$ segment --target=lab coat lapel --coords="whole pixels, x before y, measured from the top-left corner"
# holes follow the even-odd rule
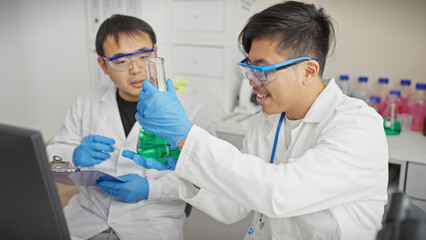
[[[141,125],[136,121],[132,128],[127,137],[127,140],[125,141],[136,142],[137,142],[137,137],[138,139],[140,128],[141,130]]]
[[[334,107],[338,104],[338,100],[343,96],[341,91],[335,82],[333,77],[327,85],[316,99],[310,108],[305,117],[303,122],[308,122],[317,123],[324,120],[324,118],[328,115],[328,112],[336,108]]]
[[[126,139],[121,119],[119,112],[116,98],[115,94],[117,89],[115,86],[110,86],[100,100],[101,107],[104,111],[100,115],[100,122],[99,120],[100,127],[103,131],[107,133],[113,138],[117,141],[123,141]]]
[[[315,129],[319,124],[320,122],[324,121],[330,109],[334,109],[342,95],[341,91],[338,87],[333,78],[332,78],[326,87],[317,98],[312,105],[299,127],[298,127],[291,132],[292,138],[292,143],[288,149],[285,155],[284,159],[290,159],[288,158],[299,157],[307,149],[312,145],[311,141],[312,137],[316,135]]]

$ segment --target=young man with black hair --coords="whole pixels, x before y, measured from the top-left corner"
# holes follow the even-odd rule
[[[381,226],[382,217],[387,200],[388,152],[386,137],[382,126],[383,120],[376,112],[362,101],[344,95],[332,78],[325,86],[322,76],[330,46],[334,44],[334,32],[331,20],[322,8],[318,9],[312,4],[290,1],[274,5],[252,16],[240,34],[240,38],[246,58],[239,63],[257,95],[257,100],[262,106],[262,112],[253,117],[249,123],[241,152],[228,143],[212,136],[187,118],[179,102],[175,96],[172,82],[168,82],[168,92],[159,92],[146,81],[138,97],[144,101],[139,103],[136,118],[145,129],[164,138],[182,149],[179,159],[165,164],[148,160],[128,151],[122,153],[139,164],[161,170],[174,170],[180,178],[179,197],[221,222],[232,223],[243,219],[249,212],[254,211],[254,217],[245,239],[344,239],[374,239]]]
[[[109,76],[114,84],[96,89],[89,93],[79,97],[68,112],[63,127],[47,148],[48,156],[59,155],[67,160],[71,158],[74,165],[107,172],[124,180],[122,183],[100,179],[96,186],[80,187],[80,193],[72,198],[64,210],[70,231],[73,236],[84,239],[179,239],[183,239],[183,229],[185,202],[178,198],[177,189],[178,177],[172,172],[161,172],[151,169],[146,169],[121,156],[121,151],[127,149],[136,149],[138,134],[141,127],[136,121],[135,117],[138,95],[142,88],[142,82],[146,80],[146,72],[145,59],[155,57],[157,50],[155,31],[145,22],[135,17],[120,15],[113,15],[102,23],[96,37],[96,49],[98,56],[98,62],[105,74]],[[191,119],[213,135],[214,131],[206,111],[197,103],[180,94],[179,98]]]

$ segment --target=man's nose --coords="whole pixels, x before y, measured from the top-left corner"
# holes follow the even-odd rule
[[[144,70],[144,66],[139,66],[136,61],[131,61],[129,66],[129,70],[130,74],[135,75],[140,73]]]
[[[249,80],[249,82],[250,86],[255,87],[259,87],[263,85],[259,83],[259,84],[253,81],[254,80]]]

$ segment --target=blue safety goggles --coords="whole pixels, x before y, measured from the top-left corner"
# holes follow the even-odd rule
[[[131,56],[144,53],[153,52],[155,50],[155,46],[153,46],[153,48],[146,50],[138,51],[122,55],[117,56],[110,58],[106,57],[102,57],[103,59],[108,61],[112,61],[116,59],[125,57],[130,56]]]
[[[269,65],[265,66],[256,66],[247,64],[247,58],[238,63],[243,73],[247,78],[247,79],[252,81],[258,84],[265,84],[273,80],[275,80],[277,71],[283,70],[287,68],[302,62],[310,60],[314,60],[309,57],[301,57],[292,59],[276,64]]]
[[[145,60],[149,58],[152,58],[153,56],[152,52],[156,51],[155,50],[155,46],[154,45],[151,49],[138,51],[126,54],[113,57],[110,58],[106,57],[102,57],[103,59],[107,61],[110,67],[115,71],[127,71],[132,68],[132,63],[134,62],[140,67],[145,67]]]

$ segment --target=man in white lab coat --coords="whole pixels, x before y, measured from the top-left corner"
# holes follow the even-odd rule
[[[188,119],[174,94],[172,81],[168,82],[168,92],[160,92],[145,81],[139,96],[141,100],[136,118],[145,129],[161,136],[182,149],[179,159],[165,164],[143,158],[129,151],[122,153],[141,165],[158,169],[174,169],[180,179],[178,196],[225,224],[242,220],[250,211],[254,211],[253,223],[248,229],[245,239],[316,239],[373,240],[381,226],[381,221],[387,199],[388,151],[382,118],[364,102],[344,95],[332,78],[326,86],[322,76],[330,46],[334,41],[334,30],[330,18],[322,8],[317,9],[314,5],[296,2],[282,2],[252,16],[240,34],[241,43],[247,57],[240,64],[257,96],[257,100],[262,106],[262,112],[251,118],[241,152],[230,144],[211,135]]]
[[[114,84],[97,89],[79,97],[68,112],[63,127],[47,148],[48,156],[59,155],[67,160],[71,160],[76,165],[104,171],[115,176],[119,176],[125,183],[104,180],[97,183],[98,186],[80,187],[80,193],[72,198],[64,210],[71,235],[84,239],[179,239],[183,239],[183,227],[185,202],[180,199],[177,192],[178,178],[174,172],[161,172],[151,169],[146,169],[121,156],[121,151],[127,149],[135,150],[141,126],[136,122],[135,116],[139,93],[142,88],[142,82],[147,79],[144,59],[155,56],[157,50],[155,33],[147,23],[134,17],[119,15],[114,15],[101,25],[96,38],[96,49],[99,56],[98,63]],[[207,113],[200,105],[178,93],[178,95],[189,118],[210,133],[215,134]]]

